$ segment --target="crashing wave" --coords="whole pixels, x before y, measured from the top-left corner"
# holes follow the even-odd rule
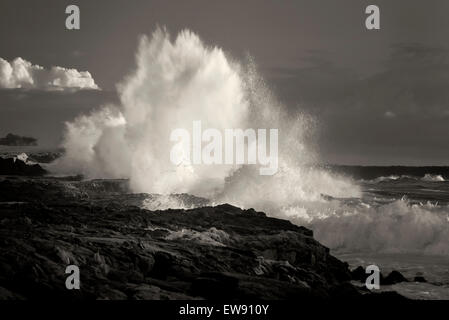
[[[357,206],[345,204],[337,200],[318,205],[314,204],[307,206],[285,208],[278,216],[288,217],[294,223],[304,225],[314,230],[317,240],[328,246],[332,249],[341,252],[367,252],[390,253],[420,253],[440,255],[449,255],[449,206],[441,206],[434,203],[414,204],[404,198],[387,204],[377,206],[373,206],[362,202]]]
[[[246,65],[228,57],[222,49],[205,45],[197,35],[188,30],[181,31],[173,41],[165,29],[157,29],[150,38],[142,37],[136,57],[137,69],[119,85],[120,106],[106,106],[87,115],[82,115],[66,125],[65,139],[63,145],[67,153],[51,167],[57,171],[82,173],[89,178],[129,178],[132,192],[167,195],[185,193],[208,198],[217,203],[226,202],[251,207],[253,203],[268,202],[278,205],[294,199],[309,201],[320,201],[322,194],[338,197],[356,196],[360,194],[359,188],[347,180],[317,168],[306,168],[303,164],[315,161],[315,154],[307,147],[305,136],[314,130],[314,121],[308,117],[299,113],[295,117],[277,100],[257,72],[251,58]],[[220,130],[236,128],[279,128],[279,174],[272,176],[260,176],[257,165],[203,165],[175,166],[170,161],[170,130],[178,128],[191,128],[192,122],[201,120],[203,126]],[[160,203],[149,201],[144,205],[150,208],[184,205],[168,198]]]
[[[362,195],[360,187],[348,179],[321,168],[306,165],[318,162],[306,139],[314,129],[315,121],[302,114],[290,115],[284,106],[278,102],[257,72],[253,62],[244,65],[228,57],[222,49],[205,45],[197,35],[187,30],[182,31],[173,41],[165,30],[157,29],[150,38],[142,37],[136,57],[137,68],[118,86],[121,105],[108,105],[87,115],[82,115],[67,124],[63,146],[67,152],[51,166],[54,170],[73,173],[81,173],[90,178],[129,178],[131,191],[139,193],[162,194],[144,200],[143,205],[146,209],[190,208],[195,205],[172,195],[185,193],[208,198],[215,204],[227,202],[237,206],[263,211],[270,215],[287,219],[314,229],[317,239],[332,248],[340,250],[409,251],[449,254],[448,208],[429,204],[419,205],[409,203],[404,199],[379,206],[353,201],[345,202],[336,198],[357,199]],[[221,130],[228,128],[279,128],[279,172],[272,176],[260,176],[257,166],[232,166],[220,165],[174,166],[170,161],[170,130],[177,128],[191,128],[192,122],[200,120],[205,127]],[[377,181],[397,180],[405,177],[390,176]],[[441,181],[442,177],[426,176],[426,179]],[[185,232],[175,236],[199,236]]]

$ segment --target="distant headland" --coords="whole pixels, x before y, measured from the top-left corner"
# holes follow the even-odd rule
[[[13,146],[38,146],[37,139],[30,137],[21,136],[10,133],[8,133],[5,137],[1,138],[0,139],[0,145]]]

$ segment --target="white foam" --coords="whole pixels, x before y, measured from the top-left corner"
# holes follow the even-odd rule
[[[426,174],[425,175],[422,179],[423,181],[436,182],[444,182],[445,180],[442,175],[438,175]]]
[[[290,207],[279,212],[277,216],[286,217],[295,223],[308,226],[314,230],[315,238],[332,249],[342,252],[367,252],[390,253],[420,253],[440,255],[449,255],[449,207],[430,203],[422,204],[411,204],[405,198],[390,203],[378,206],[348,205],[336,200],[319,205],[315,203],[296,208]]]

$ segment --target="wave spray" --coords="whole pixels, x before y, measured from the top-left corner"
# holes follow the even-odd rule
[[[306,138],[315,128],[315,121],[298,110],[290,111],[279,102],[259,75],[251,57],[243,64],[228,57],[221,48],[206,46],[196,34],[187,30],[181,31],[173,41],[166,30],[159,28],[150,37],[142,36],[136,55],[136,68],[118,86],[121,105],[105,105],[87,115],[81,115],[67,124],[63,143],[66,153],[51,169],[63,173],[81,173],[90,178],[129,178],[131,192],[163,194],[160,208],[182,206],[186,204],[170,200],[170,194],[186,193],[206,197],[216,204],[226,202],[242,207],[262,210],[272,216],[286,218],[314,229],[316,238],[332,248],[347,250],[388,250],[392,248],[399,250],[429,250],[433,253],[447,253],[448,249],[441,240],[449,234],[445,213],[432,208],[409,206],[402,202],[376,209],[361,203],[351,204],[351,199],[360,199],[362,190],[352,181],[314,166],[318,160]],[[203,127],[222,131],[230,128],[279,129],[278,172],[271,176],[261,176],[257,165],[204,164],[194,165],[187,164],[175,165],[170,161],[170,133],[177,128],[190,130],[194,121],[201,121]],[[392,232],[395,226],[421,232],[419,240],[396,239],[401,234]]]

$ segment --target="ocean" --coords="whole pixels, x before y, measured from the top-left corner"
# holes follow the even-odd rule
[[[332,253],[342,260],[348,262],[352,268],[376,264],[385,276],[393,270],[399,271],[411,282],[398,284],[382,289],[387,290],[392,289],[410,298],[423,299],[449,299],[449,167],[381,167],[335,166],[334,171],[351,176],[362,189],[361,198],[341,201],[347,203],[347,215],[338,223],[332,225],[343,233],[340,239],[333,239],[318,232],[317,238],[332,247]],[[417,276],[423,276],[428,283],[419,283],[412,280]],[[348,224],[345,229],[341,224]]]
[[[252,176],[253,171],[243,168],[226,180],[221,192],[208,198],[212,204],[228,203],[244,208],[254,208],[274,217],[287,219],[296,224],[305,226],[313,230],[315,239],[330,248],[332,254],[349,264],[351,269],[361,266],[365,267],[371,264],[377,265],[384,276],[393,270],[400,271],[410,282],[381,287],[381,290],[394,290],[410,298],[425,299],[449,299],[449,167],[414,167],[326,166],[305,166],[298,168],[281,170],[277,175],[270,177]],[[37,162],[51,171],[55,166],[49,163],[61,155],[61,150],[56,150],[33,148],[2,148],[0,154],[4,156],[18,155],[24,151],[28,152],[28,161]],[[151,210],[173,208],[191,208],[205,204],[180,202],[174,197],[169,194],[155,205],[152,201],[142,203],[142,207]],[[421,283],[412,281],[418,276],[425,278],[427,282]]]

